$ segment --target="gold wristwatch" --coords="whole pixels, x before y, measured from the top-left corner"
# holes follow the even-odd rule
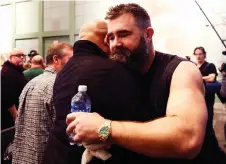
[[[98,130],[98,135],[100,140],[104,142],[107,140],[110,135],[111,131],[111,122],[113,121],[109,120],[106,119],[104,123],[102,124]]]

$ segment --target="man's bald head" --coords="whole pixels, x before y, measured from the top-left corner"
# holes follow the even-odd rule
[[[24,52],[22,50],[14,48],[9,54],[9,57],[14,56],[20,55],[24,55]]]
[[[102,50],[108,53],[109,51],[109,49],[105,42],[105,38],[107,33],[107,23],[103,20],[96,20],[92,22],[84,25],[81,29],[79,35],[79,39],[82,40],[88,40],[94,43],[99,46]]]
[[[42,56],[41,55],[37,55],[33,57],[31,63],[33,65],[38,65],[43,66],[44,60]]]
[[[88,38],[92,39],[92,37],[105,37],[107,33],[107,23],[103,20],[96,20],[94,21],[84,25],[83,26],[80,31],[79,35],[79,39]]]

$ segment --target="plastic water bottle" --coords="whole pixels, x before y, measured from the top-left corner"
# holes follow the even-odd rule
[[[85,85],[79,85],[78,88],[78,93],[74,95],[71,101],[71,112],[90,112],[91,110],[91,103],[90,99],[87,94],[86,91],[87,93],[87,86]],[[69,135],[69,137],[70,145],[74,145],[76,144],[73,140],[74,133],[73,135],[73,133]],[[78,146],[81,146],[81,144],[77,143]]]

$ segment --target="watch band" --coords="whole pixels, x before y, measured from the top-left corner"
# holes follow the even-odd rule
[[[108,138],[110,136],[111,130],[111,122],[113,121],[106,119],[105,121],[98,130],[98,133],[100,141],[101,141],[105,142]]]

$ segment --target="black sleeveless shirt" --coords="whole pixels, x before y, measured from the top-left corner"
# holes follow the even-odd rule
[[[132,120],[138,121],[147,121],[151,119],[156,119],[165,116],[166,112],[166,108],[168,100],[172,76],[179,63],[186,60],[179,57],[158,52],[156,52],[155,58],[149,71],[145,75],[139,78],[145,78],[142,80],[142,85],[144,93],[142,96],[143,100],[141,105],[139,109],[137,109],[137,117]],[[206,153],[201,152],[202,155],[198,155],[196,159],[192,160],[170,159],[162,159],[154,158],[146,156],[127,150],[123,150],[118,153],[119,149],[115,149],[116,153],[115,154],[113,148],[113,152],[109,150],[114,156],[105,162],[94,158],[91,162],[91,164],[103,164],[101,163],[110,164],[128,164],[126,163],[135,164],[157,164],[161,162],[167,164],[171,163],[175,164],[176,163],[185,164],[190,163],[194,164],[199,163],[208,163],[208,159],[206,160],[199,160],[205,157]],[[83,150],[79,152],[69,151],[69,149],[62,149],[62,146],[58,148],[66,158],[63,159],[66,159],[70,156],[75,158],[76,154],[82,154]],[[52,151],[53,150],[49,149],[50,155],[52,156]],[[67,163],[69,162],[63,161],[60,163]],[[52,146],[56,145],[57,141]],[[208,145],[213,146],[213,143]],[[56,157],[60,155],[58,153]],[[78,158],[82,158],[79,155]],[[46,162],[49,164],[51,162]]]
[[[174,55],[172,55],[164,54],[156,51],[155,58],[153,62],[151,67],[147,73],[145,78],[146,78],[147,85],[149,89],[149,96],[148,103],[149,101],[148,107],[150,111],[150,117],[154,119],[162,117],[164,117],[166,113],[166,109],[168,100],[171,82],[172,76],[175,70],[179,64],[180,62],[186,60]]]
[[[145,76],[145,84],[148,89],[148,112],[147,117],[154,119],[160,118],[165,116],[166,114],[167,103],[168,101],[171,82],[173,74],[178,65],[183,61],[187,61],[187,60],[174,55],[165,54],[160,52],[156,52],[155,58],[151,67]],[[196,158],[188,160],[189,159],[174,159],[152,158],[148,159],[146,158],[144,163],[156,163],[178,164],[196,164],[209,163],[213,163],[219,160],[225,160],[224,153],[220,152],[217,141],[215,136],[216,135],[212,133],[211,129],[207,129],[205,138],[203,146],[201,151]],[[188,103],[184,105],[189,105]],[[179,97],[178,100],[179,102]]]

